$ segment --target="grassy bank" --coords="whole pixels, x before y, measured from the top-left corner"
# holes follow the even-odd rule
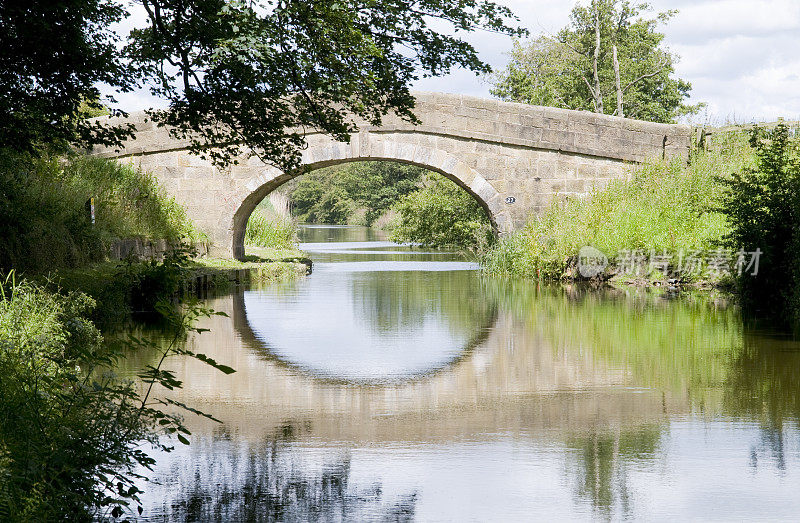
[[[67,267],[75,267],[102,260],[106,255],[108,246],[117,239],[135,238],[177,240],[182,237],[202,239],[201,233],[195,229],[182,208],[164,192],[150,174],[110,160],[78,156],[68,158],[49,156],[37,158],[0,149],[0,269],[37,272]],[[91,197],[95,201],[95,220],[93,224],[86,206]]]
[[[622,281],[639,280],[646,281],[663,280],[693,253],[701,253],[705,256],[719,247],[730,228],[724,215],[718,211],[723,188],[722,178],[753,164],[753,155],[744,135],[732,135],[712,151],[698,153],[687,163],[681,160],[651,162],[637,167],[629,179],[616,181],[584,198],[555,198],[551,206],[540,216],[531,218],[522,231],[505,238],[483,257],[483,267],[487,273],[546,279],[567,279],[576,277],[575,264],[580,248],[591,245],[609,258],[609,265],[599,277]],[[619,271],[621,261],[634,252],[645,257],[643,269],[637,277]],[[684,275],[685,283],[713,279],[715,275],[702,271]],[[651,268],[649,263],[652,252],[661,257],[656,267]]]
[[[285,217],[261,208],[256,208],[248,220],[245,236],[245,245],[259,248],[280,249],[294,249],[297,242],[297,226],[290,217]]]
[[[140,307],[145,294],[152,294],[146,301],[155,301],[156,297],[175,292],[197,276],[206,277],[219,286],[230,280],[231,271],[245,271],[259,279],[277,278],[304,271],[307,260],[296,248],[294,223],[259,209],[248,229],[248,242],[260,249],[246,263],[208,258],[171,260],[181,268],[175,272],[182,281],[159,280],[158,262],[107,261],[108,248],[115,240],[137,238],[149,240],[166,240],[172,243],[203,240],[204,236],[187,217],[183,208],[161,188],[151,174],[114,161],[83,156],[62,157],[43,155],[37,157],[0,150],[0,271],[15,270],[17,274],[34,280],[51,290],[59,289],[63,292],[84,292],[98,302],[92,319],[101,320],[123,317]],[[90,198],[94,200],[94,224],[86,205]]]

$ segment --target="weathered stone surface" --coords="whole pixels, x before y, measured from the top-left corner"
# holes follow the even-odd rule
[[[585,195],[595,187],[603,187],[612,179],[628,177],[631,164],[655,158],[688,157],[692,132],[688,126],[650,123],[584,112],[509,103],[460,95],[418,92],[416,113],[422,124],[415,126],[389,115],[380,127],[366,125],[345,145],[315,131],[307,134],[308,149],[303,153],[303,163],[311,169],[357,160],[391,160],[418,165],[442,173],[457,182],[483,205],[498,232],[508,232],[524,224],[530,214],[542,211],[553,197]],[[143,114],[133,114],[128,118],[141,132],[121,150],[97,148],[92,154],[129,161],[154,173],[168,192],[187,209],[187,214],[211,237],[213,254],[242,257],[244,232],[249,215],[265,195],[292,178],[250,154],[240,159],[239,164],[221,171],[187,151],[187,141],[171,139],[167,129],[155,127]]]

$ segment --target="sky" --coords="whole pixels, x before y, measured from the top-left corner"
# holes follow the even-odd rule
[[[665,34],[665,46],[680,56],[675,75],[693,84],[690,103],[707,102],[707,109],[695,118],[696,123],[718,124],[771,120],[781,117],[800,121],[800,0],[649,0],[655,11],[678,9],[678,13],[662,30]],[[575,0],[494,0],[511,8],[520,19],[519,25],[528,28],[532,35],[553,34],[566,25]],[[458,70],[445,77],[422,79],[413,86],[417,90],[465,94],[489,97],[490,84],[487,80],[464,70]],[[474,45],[482,59],[496,69],[502,69],[507,62],[512,43],[509,37],[481,31],[470,34],[465,38]],[[140,91],[117,96],[121,106],[129,111],[160,105],[157,100]]]

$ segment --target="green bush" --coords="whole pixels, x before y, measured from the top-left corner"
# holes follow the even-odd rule
[[[134,463],[149,464],[133,442],[149,438],[148,431],[153,420],[137,416],[132,405],[120,403],[121,397],[133,394],[132,386],[113,381],[110,374],[99,371],[92,377],[99,365],[111,363],[114,354],[104,347],[99,331],[84,318],[93,305],[91,299],[79,294],[64,296],[51,294],[28,283],[6,283],[0,296],[0,446],[0,519],[28,521],[88,520],[91,512],[110,505],[112,500],[134,496],[138,490],[131,483]],[[122,480],[119,493],[112,483]]]
[[[104,258],[106,246],[115,239],[136,237],[176,240],[182,236],[198,237],[182,208],[172,199],[167,197],[151,175],[113,161],[96,158],[76,157],[67,159],[45,156],[36,158],[0,149],[0,268],[38,271],[63,267],[73,267]],[[90,224],[85,202],[92,196],[95,200],[95,225]]]
[[[147,479],[139,473],[152,467],[156,460],[145,452],[147,445],[165,452],[172,450],[171,439],[162,439],[163,435],[189,445],[188,432],[174,408],[215,419],[208,415],[162,396],[154,397],[155,386],[169,390],[182,388],[174,373],[161,367],[166,359],[175,355],[193,357],[229,375],[235,370],[181,346],[186,334],[203,332],[194,326],[198,318],[218,313],[189,302],[178,308],[165,299],[154,305],[171,330],[168,344],[151,342],[131,336],[128,340],[105,341],[96,327],[86,319],[95,302],[82,293],[54,294],[27,281],[14,281],[12,272],[0,285],[0,521],[90,521],[118,517],[139,503],[137,480]],[[119,379],[114,372],[120,361],[137,351],[156,355],[138,374],[139,384]],[[176,261],[150,276],[168,283],[176,278],[163,273],[175,271]]]
[[[486,212],[471,195],[454,183],[439,175],[430,175],[426,178],[423,187],[403,198],[394,208],[398,215],[397,220],[392,224],[391,241],[403,243],[416,243],[431,247],[446,247],[464,249],[481,249],[493,242],[494,234]]]
[[[774,314],[783,318],[790,318],[797,322],[800,318],[800,139],[790,139],[790,130],[786,125],[780,124],[772,130],[755,127],[750,136],[750,143],[755,153],[755,167],[743,169],[722,180],[725,186],[721,207],[731,224],[731,229],[725,239],[730,249],[751,252],[762,250],[757,274],[752,274],[754,267],[738,276],[738,286],[744,307],[750,311]]]
[[[630,178],[613,181],[604,189],[595,191],[585,198],[555,198],[550,207],[540,216],[531,218],[522,231],[503,239],[483,259],[484,269],[489,273],[558,279],[563,275],[569,260],[584,246],[593,246],[612,259],[623,251],[666,252],[675,256],[697,250],[708,250],[719,246],[728,229],[728,220],[718,209],[723,188],[718,175],[744,168],[752,162],[752,154],[746,144],[740,141],[726,149],[700,153],[692,158],[688,165],[682,160],[652,162],[638,167]]]
[[[245,236],[245,244],[258,247],[281,249],[287,249],[294,248],[296,241],[296,235],[297,229],[293,221],[289,218],[284,218],[257,208],[251,215],[248,221]]]

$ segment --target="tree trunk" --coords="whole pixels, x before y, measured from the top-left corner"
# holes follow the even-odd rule
[[[596,112],[600,113],[604,113],[603,98],[600,87],[600,81],[598,73],[598,65],[600,50],[601,39],[599,7],[595,4],[594,6],[595,12],[595,46],[593,60],[593,70],[595,86],[593,96],[594,94]]]
[[[621,85],[620,76],[620,70],[618,58],[616,45],[612,45],[613,59],[613,65],[615,77],[616,92],[617,104],[617,116],[624,117],[623,98],[623,93]]]

